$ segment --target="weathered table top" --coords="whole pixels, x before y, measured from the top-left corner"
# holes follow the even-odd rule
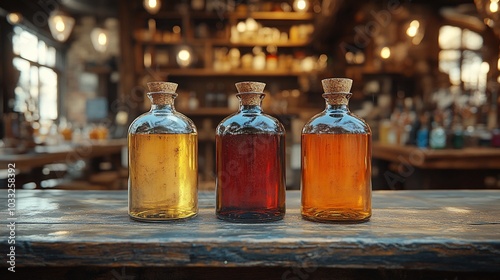
[[[16,216],[16,265],[22,267],[102,266],[223,267],[288,267],[372,268],[441,270],[450,271],[500,271],[500,190],[466,191],[375,191],[373,197],[373,217],[369,222],[362,224],[322,224],[302,220],[299,213],[300,195],[299,191],[288,191],[287,196],[287,214],[283,221],[265,224],[233,224],[216,219],[214,212],[214,193],[200,192],[200,214],[192,220],[164,223],[141,223],[130,220],[127,214],[127,193],[123,191],[98,191],[18,190],[16,194],[17,209]],[[1,211],[1,221],[8,221],[6,206]],[[6,201],[7,190],[1,190],[2,201]],[[4,226],[2,230],[3,243],[8,235]]]
[[[374,158],[381,159],[405,165],[409,165],[426,169],[473,169],[477,170],[484,169],[500,169],[500,148],[479,147],[459,149],[447,149],[437,150],[420,148],[413,146],[404,146],[384,144],[378,142],[374,142],[372,148],[372,154]]]

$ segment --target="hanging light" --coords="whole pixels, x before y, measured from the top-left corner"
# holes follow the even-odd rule
[[[50,15],[48,22],[49,28],[53,37],[60,42],[65,42],[69,37],[75,23],[75,19],[64,13],[58,10],[54,10]]]
[[[96,27],[91,32],[91,40],[94,47],[97,51],[103,53],[106,51],[108,44],[108,34],[107,30],[102,28]]]
[[[23,19],[22,15],[19,13],[9,13],[6,18],[7,18],[7,20],[11,25],[15,25],[20,23]]]
[[[158,13],[160,9],[161,5],[161,0],[144,0],[143,5],[147,12],[153,15]]]

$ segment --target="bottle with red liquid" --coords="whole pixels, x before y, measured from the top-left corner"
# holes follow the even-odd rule
[[[302,133],[302,161],[301,212],[304,219],[320,222],[352,223],[368,221],[371,216],[371,131],[368,125],[361,119],[351,113],[348,108],[348,101],[351,95],[350,90],[353,80],[341,78],[322,79],[326,104],[325,110],[315,116],[305,124]]]
[[[254,223],[281,220],[285,214],[285,131],[281,123],[276,119],[263,113],[261,106],[265,84],[257,82],[241,82],[236,84],[238,92],[237,96],[240,102],[239,111],[223,120],[216,129],[216,170],[217,174],[216,191],[216,215],[220,219],[232,222],[247,222]]]

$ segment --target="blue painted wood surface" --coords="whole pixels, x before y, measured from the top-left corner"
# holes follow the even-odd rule
[[[500,271],[500,191],[495,190],[425,191],[376,191],[373,195],[373,216],[369,222],[361,224],[324,224],[305,221],[300,216],[300,193],[296,191],[287,191],[287,213],[284,220],[265,224],[233,224],[216,219],[214,211],[215,198],[213,193],[200,192],[200,214],[191,220],[163,223],[141,223],[130,220],[127,214],[127,193],[123,191],[101,191],[17,190],[16,246],[17,262],[18,267],[32,266],[36,267],[101,266],[113,267],[132,266],[176,267],[308,267],[392,269],[413,269],[449,271]],[[6,207],[0,211],[2,221],[7,221],[7,214]],[[6,242],[7,232],[2,228],[2,242]],[[6,201],[7,191],[1,190],[2,201]]]

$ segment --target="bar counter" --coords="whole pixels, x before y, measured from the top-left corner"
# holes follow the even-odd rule
[[[162,223],[143,223],[132,221],[127,214],[127,191],[18,190],[16,194],[17,209],[14,216],[8,216],[6,204],[2,212],[2,221],[16,221],[16,270],[27,275],[43,272],[48,274],[75,273],[75,269],[90,279],[88,267],[93,267],[111,279],[113,273],[141,273],[140,268],[167,269],[170,279],[206,279],[206,269],[229,269],[241,279],[252,279],[242,271],[252,271],[253,279],[306,279],[297,276],[299,272],[314,279],[341,269],[379,271],[407,271],[424,271],[428,273],[455,273],[450,277],[467,275],[484,279],[493,279],[500,274],[500,190],[412,191],[375,191],[373,195],[373,216],[369,222],[360,224],[322,224],[303,220],[300,216],[300,192],[287,191],[287,214],[283,221],[264,224],[234,224],[218,220],[214,213],[215,198],[213,192],[201,192],[199,199],[200,212],[198,216],[190,220]],[[178,278],[170,277],[174,268],[183,270]],[[224,270],[218,272],[220,280],[231,273]],[[384,279],[370,272],[370,279]],[[6,201],[7,191],[2,189],[2,200]],[[395,275],[414,279],[403,273]],[[5,243],[7,231],[3,236]]]

